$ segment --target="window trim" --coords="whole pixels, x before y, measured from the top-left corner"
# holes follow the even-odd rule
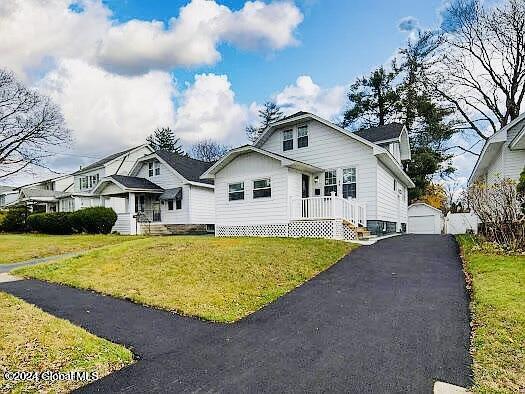
[[[303,124],[298,126],[297,127],[297,147],[298,149],[303,148],[305,148],[309,146],[309,135],[308,124]],[[306,130],[306,134],[302,136],[299,135],[300,129],[304,129]],[[300,144],[300,140],[306,138],[306,145],[301,146]]]
[[[149,162],[148,163],[148,177],[151,177],[160,176],[161,173],[160,168],[160,162],[158,161],[151,161]]]
[[[282,130],[281,135],[282,133],[282,146],[283,152],[286,151],[293,150],[294,148],[294,133],[293,128],[289,129]],[[285,149],[285,144],[290,141],[291,141],[291,147],[287,149]],[[286,139],[285,138],[285,133],[289,133],[287,132],[291,133],[291,134],[290,138]]]
[[[271,199],[272,195],[271,194],[272,189],[271,184],[271,178],[269,177],[267,178],[262,178],[254,179],[252,182],[252,197],[254,200],[257,199]],[[257,197],[255,196],[255,192],[259,190],[269,190],[271,195],[267,196],[261,196]],[[268,181],[269,186],[256,188],[254,183],[258,181]]]
[[[245,186],[244,181],[236,181],[238,182],[234,182],[228,183],[228,187],[227,191],[228,195],[228,201],[230,202],[243,201],[245,200],[245,194],[246,190]],[[235,191],[231,192],[230,190],[230,186],[235,185],[236,185],[238,184],[242,185],[242,189],[240,190]],[[242,193],[242,198],[238,199],[231,199],[231,194],[235,194],[236,193]]]
[[[357,186],[358,173],[356,165],[352,167],[348,167],[342,168],[341,192],[343,198],[345,198],[344,195],[344,185],[348,185],[355,184],[355,197],[349,197],[347,196],[346,198],[357,198],[358,193]],[[345,183],[344,175],[344,171],[346,170],[350,170],[353,169],[354,171],[354,181]]]

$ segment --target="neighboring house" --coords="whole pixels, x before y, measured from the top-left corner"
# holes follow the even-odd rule
[[[354,239],[367,227],[374,235],[405,231],[407,222],[408,192],[414,185],[402,167],[401,160],[410,160],[410,149],[407,131],[402,125],[394,124],[352,133],[328,121],[310,113],[300,112],[272,124],[265,130],[253,146],[243,146],[232,150],[206,171],[200,179],[214,179],[215,185],[216,236],[246,235],[251,236],[306,236],[345,239]]]
[[[494,183],[498,179],[509,178],[518,181],[520,174],[523,170],[525,165],[525,113],[523,113],[488,139],[485,144],[477,161],[473,171],[469,179],[469,185],[478,180],[484,181],[490,184]]]
[[[417,234],[441,234],[444,226],[444,219],[442,211],[423,202],[417,202],[412,204],[408,208],[408,233]]]
[[[18,192],[14,187],[6,186],[0,186],[0,209],[1,209],[11,204],[17,200],[18,196]]]
[[[178,233],[211,231],[215,222],[214,191],[213,182],[198,179],[212,164],[167,151],[158,151],[138,158],[133,164],[126,175],[114,174],[101,178],[91,194],[99,205],[113,208],[119,214],[114,230],[123,234],[150,233],[169,234]]]

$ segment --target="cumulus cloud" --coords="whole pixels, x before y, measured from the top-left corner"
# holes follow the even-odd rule
[[[409,16],[406,17],[401,19],[398,25],[399,30],[405,32],[411,32],[418,29],[419,27],[419,23],[417,19],[413,17]]]
[[[173,105],[173,97],[177,92],[175,83],[169,73],[157,71],[134,77],[116,75],[77,59],[66,59],[59,61],[57,68],[47,74],[38,84],[40,90],[51,97],[61,108],[68,126],[73,131],[74,153],[102,156],[122,148],[144,143],[146,138],[156,126],[173,125],[175,112]]]
[[[230,83],[226,75],[204,74],[195,75],[194,84],[188,87],[182,94],[181,101],[176,113],[175,130],[178,136],[189,143],[205,138],[209,138],[221,141],[222,143],[237,144],[245,139],[244,134],[244,128],[247,122],[249,109],[235,101],[235,96]]]
[[[288,113],[292,113],[301,110],[314,113],[329,120],[341,113],[346,99],[345,86],[337,86],[329,88],[322,88],[314,82],[310,76],[304,75],[298,77],[294,84],[286,86],[282,91],[275,95],[275,102],[284,110]]]
[[[99,0],[83,0],[80,7],[71,7],[78,3],[72,0],[12,0],[0,5],[0,50],[3,56],[3,64],[21,73],[39,66],[48,59],[55,60],[63,57],[80,58],[93,64],[98,64],[113,72],[132,74],[146,73],[151,70],[167,70],[181,66],[211,65],[221,59],[217,47],[221,42],[228,42],[241,48],[278,50],[297,43],[293,33],[304,16],[296,6],[288,2],[275,2],[265,3],[259,0],[246,2],[240,10],[233,10],[212,0],[194,0],[180,9],[179,16],[170,18],[168,26],[159,21],[132,20],[122,23],[112,20],[111,11]]]

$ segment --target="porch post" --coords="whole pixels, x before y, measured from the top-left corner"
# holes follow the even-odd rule
[[[136,235],[138,231],[137,223],[136,218],[132,217],[136,214],[135,211],[135,197],[136,199],[135,193],[128,193],[128,209],[127,209],[129,217],[130,229],[130,234],[132,235]]]

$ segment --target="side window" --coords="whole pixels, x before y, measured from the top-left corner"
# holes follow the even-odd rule
[[[175,208],[174,207],[173,200],[168,200],[168,210],[171,211]]]
[[[331,192],[335,192],[337,195],[337,179],[336,170],[330,170],[325,172],[324,181],[325,179],[324,194],[326,196],[330,196]]]
[[[298,127],[298,135],[297,144],[298,148],[308,147],[308,129],[307,125],[303,125]]]
[[[154,165],[154,172],[156,176],[160,175],[160,162],[155,162]]]
[[[148,175],[149,177],[153,177],[154,173],[153,166],[153,162],[149,162],[148,165]]]
[[[176,209],[179,210],[182,208],[182,200],[178,199],[177,201],[176,199]]]
[[[293,130],[286,130],[282,132],[283,138],[283,151],[293,150]]]
[[[343,170],[343,198],[356,198],[356,168],[348,168]]]
[[[253,198],[256,199],[256,198],[271,197],[271,184],[270,179],[260,179],[258,180],[254,180],[253,183]]]
[[[236,183],[230,184],[228,185],[229,199],[229,201],[242,200],[244,200],[244,182],[238,182],[240,183]]]

